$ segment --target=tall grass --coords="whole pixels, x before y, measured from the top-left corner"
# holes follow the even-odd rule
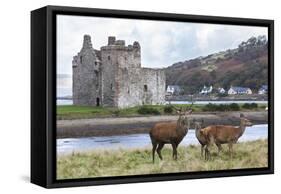
[[[158,155],[154,164],[152,163],[151,150],[150,148],[129,150],[124,149],[108,151],[96,151],[81,153],[74,153],[62,156],[58,156],[57,165],[57,178],[60,179],[83,178],[93,177],[110,176],[135,175],[142,174],[151,174],[179,172],[202,171],[206,171],[230,169],[252,168],[267,167],[268,163],[268,151],[267,140],[258,140],[256,141],[239,143],[234,145],[234,154],[231,161],[229,157],[227,146],[224,146],[224,149],[218,157],[216,149],[212,149],[212,158],[210,161],[206,161],[201,157],[200,150],[200,146],[191,145],[186,147],[184,146],[179,146],[178,151],[178,160],[176,161],[172,160],[172,151],[169,144],[162,151],[163,161],[159,160]]]

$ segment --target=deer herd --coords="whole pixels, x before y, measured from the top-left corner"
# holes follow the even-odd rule
[[[228,144],[230,157],[232,160],[233,150],[233,146],[243,134],[247,126],[252,126],[252,123],[242,114],[240,114],[240,126],[222,125],[210,125],[204,128],[204,121],[198,121],[192,120],[195,128],[195,135],[201,146],[201,157],[204,157],[206,161],[211,159],[210,148],[214,145],[216,145],[218,149],[218,156],[222,149],[222,144]],[[187,110],[174,108],[177,110],[177,114],[179,114],[179,119],[175,122],[164,122],[156,123],[149,133],[151,139],[152,147],[152,159],[154,164],[155,156],[155,150],[162,161],[163,158],[161,154],[161,151],[165,144],[171,144],[173,151],[173,159],[177,161],[177,148],[190,129],[190,120],[189,116],[192,112],[191,106],[185,109]]]

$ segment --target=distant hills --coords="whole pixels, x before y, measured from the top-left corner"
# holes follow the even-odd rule
[[[230,86],[235,86],[250,87],[253,91],[257,91],[261,85],[265,85],[268,84],[268,42],[265,36],[260,36],[256,37],[252,37],[247,40],[239,44],[237,48],[219,52],[204,57],[200,57],[193,59],[173,64],[165,69],[166,73],[166,85],[181,85],[184,89],[184,93],[189,94],[197,93],[205,85],[207,86],[212,85],[215,87],[222,87],[228,90]]]

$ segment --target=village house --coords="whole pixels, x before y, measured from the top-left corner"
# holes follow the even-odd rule
[[[232,87],[232,85],[228,91],[229,96],[230,95],[243,94],[252,94],[252,90],[250,88],[244,87]]]
[[[224,93],[226,92],[224,88],[218,88],[217,91],[218,89],[218,93],[222,94],[226,94]]]
[[[176,95],[180,94],[182,90],[180,86],[176,85],[168,85],[167,88],[166,92],[168,93],[166,94],[172,95]]]
[[[204,85],[203,89],[198,93],[201,94],[208,94],[212,92],[213,91],[213,87],[212,86],[208,87],[207,87]]]
[[[260,95],[264,94],[267,94],[268,92],[268,86],[266,85],[262,85],[258,92],[258,94],[262,94]]]

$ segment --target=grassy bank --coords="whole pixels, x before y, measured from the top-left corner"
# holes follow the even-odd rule
[[[164,115],[175,114],[175,110],[170,108],[166,105],[150,105],[127,108],[122,109],[105,107],[94,107],[84,106],[66,105],[57,106],[57,119],[61,120],[64,119],[80,119],[84,118],[107,117],[124,117],[129,116],[152,115]],[[215,105],[211,104],[205,105],[193,105],[192,108],[194,112],[222,111],[255,111],[264,110],[266,106],[265,104],[261,104],[254,106],[249,105],[245,104],[238,104],[234,103],[229,105]],[[184,108],[190,105],[173,105],[178,108],[182,107]]]
[[[245,142],[234,145],[234,153],[232,161],[229,158],[227,146],[223,146],[223,150],[220,156],[216,156],[216,148],[212,149],[212,161],[206,161],[200,157],[200,146],[194,146],[192,145],[187,147],[179,146],[178,151],[178,160],[176,161],[172,160],[172,152],[170,145],[166,145],[162,152],[164,160],[160,161],[157,155],[154,165],[152,162],[151,153],[151,148],[144,149],[126,150],[121,149],[112,151],[97,151],[82,153],[74,153],[62,156],[58,156],[57,167],[57,178],[60,179],[81,178],[107,176],[118,176],[127,175],[165,173],[177,172],[200,171],[205,171],[227,169],[254,168],[267,167],[268,162],[267,157],[268,151],[267,140],[256,140],[258,141]]]

